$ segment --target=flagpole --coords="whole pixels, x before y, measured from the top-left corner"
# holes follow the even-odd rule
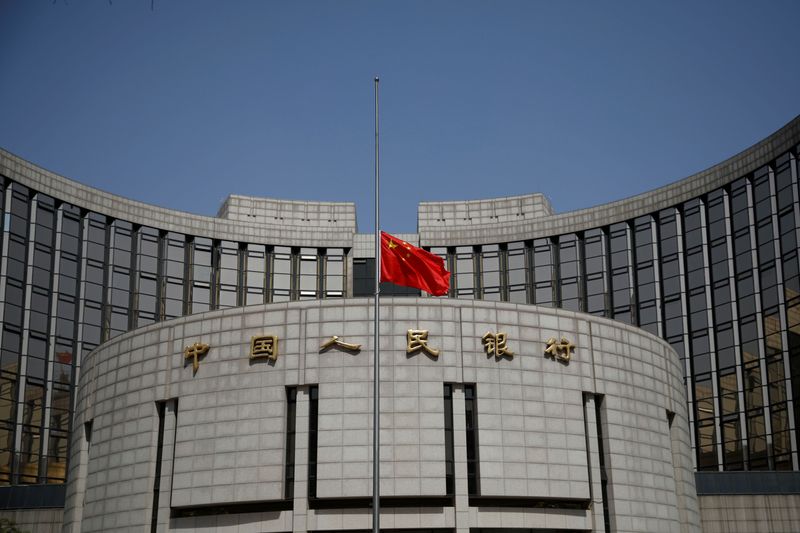
[[[379,209],[380,205],[379,186],[379,101],[378,97],[379,89],[379,77],[375,76],[374,81],[375,109],[375,219],[375,254],[374,341],[373,418],[373,533],[380,533],[380,479],[379,452],[380,448],[379,437],[380,409],[380,326],[379,305],[381,261],[381,246]]]

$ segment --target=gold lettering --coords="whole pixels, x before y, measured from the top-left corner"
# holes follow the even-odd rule
[[[268,335],[264,336],[257,336],[251,337],[250,359],[266,358],[273,361],[276,361],[278,357],[278,337],[275,335]]]
[[[432,348],[428,344],[428,338],[429,330],[417,330],[409,329],[407,333],[407,354],[411,354],[420,351],[424,351],[432,356],[436,357],[440,354],[440,350]]]
[[[334,335],[327,341],[320,346],[320,353],[326,351],[332,347],[336,346],[343,349],[347,351],[358,352],[362,349],[360,344],[348,343],[341,340],[339,336]]]
[[[507,334],[503,332],[499,332],[496,334],[488,331],[482,338],[483,344],[486,351],[487,355],[495,355],[496,358],[503,356],[513,357],[514,352],[507,347]]]
[[[560,342],[553,338],[547,339],[547,346],[544,351],[545,355],[552,357],[556,360],[564,362],[569,362],[571,357],[571,353],[574,352],[575,345],[564,337],[561,337]]]
[[[184,359],[187,360],[192,359],[193,373],[196,373],[199,367],[199,358],[204,356],[209,351],[210,347],[208,344],[202,343],[193,343],[195,344],[185,347],[184,352]]]

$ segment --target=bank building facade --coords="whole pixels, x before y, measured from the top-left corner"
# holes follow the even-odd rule
[[[434,532],[743,532],[800,530],[800,465],[798,459],[800,376],[800,258],[799,117],[757,144],[707,170],[650,192],[597,207],[556,214],[543,195],[419,204],[417,233],[396,236],[442,257],[452,275],[448,295],[440,297],[385,283],[381,290],[380,482],[382,530]],[[27,531],[199,531],[210,532],[371,531],[374,236],[357,232],[354,204],[228,196],[215,218],[156,207],[85,186],[0,150],[0,321],[0,519]]]

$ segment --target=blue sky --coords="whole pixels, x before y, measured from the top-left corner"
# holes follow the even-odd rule
[[[559,212],[596,205],[655,188],[711,166],[772,133],[800,113],[800,70],[797,33],[800,1],[617,2],[446,2],[273,2],[173,1],[151,0],[0,0],[0,146],[37,164],[78,181],[137,200],[211,216],[228,193],[282,198],[357,202],[359,231],[373,230],[373,76],[381,75],[382,228],[397,232],[415,232],[417,202],[472,199],[543,192]]]

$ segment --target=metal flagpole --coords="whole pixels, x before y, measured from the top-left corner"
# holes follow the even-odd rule
[[[379,452],[380,448],[379,437],[380,407],[380,329],[379,303],[381,262],[381,245],[379,209],[380,205],[379,186],[379,129],[378,100],[379,79],[376,75],[374,82],[375,104],[375,237],[375,277],[374,340],[373,417],[373,533],[380,533],[380,481]]]

